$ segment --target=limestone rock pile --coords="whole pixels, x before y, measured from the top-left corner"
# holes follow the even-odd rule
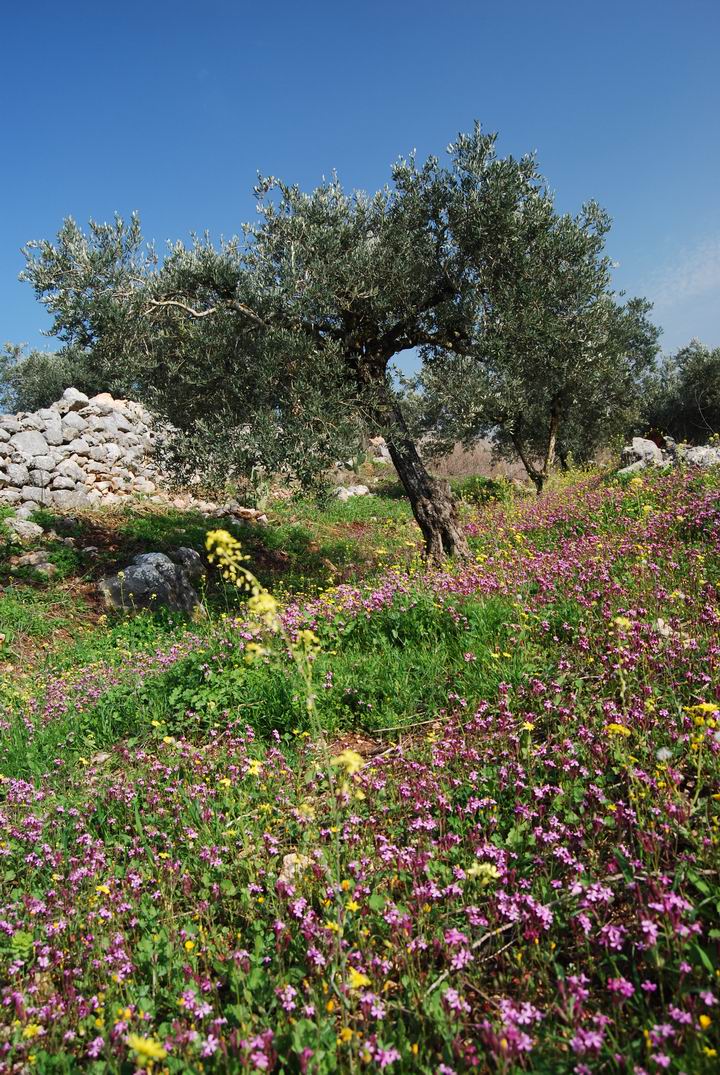
[[[677,443],[669,437],[665,437],[663,448],[650,439],[634,437],[631,444],[623,448],[621,460],[623,465],[618,474],[633,474],[651,467],[672,467],[680,465],[707,467],[720,465],[720,447],[708,446],[691,446]]]
[[[107,392],[90,398],[73,388],[68,388],[59,401],[37,412],[0,415],[0,506],[12,506],[19,516],[27,515],[41,505],[62,510],[91,505],[111,504],[128,495],[156,493],[158,474],[151,457],[156,438],[147,411],[136,402],[115,399]]]

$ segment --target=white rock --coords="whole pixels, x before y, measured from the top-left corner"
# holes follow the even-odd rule
[[[75,488],[75,482],[72,478],[59,474],[52,479],[51,486],[52,489],[61,489],[66,490]]]
[[[347,487],[340,487],[336,492],[336,496],[340,501],[344,502],[354,497],[367,495],[371,492],[368,487],[364,485],[352,485]]]
[[[86,439],[79,438],[70,442],[67,447],[68,451],[79,456],[89,456],[91,448],[91,446]]]
[[[68,459],[59,463],[56,469],[55,474],[62,475],[71,478],[76,482],[84,480],[85,472],[79,466],[77,462],[73,460]]]
[[[44,532],[42,527],[32,522],[15,517],[11,517],[5,520],[5,525],[22,541],[30,541],[41,537]]]
[[[4,470],[0,475],[0,480],[7,481],[10,485],[22,486],[28,483],[29,479],[29,473],[28,469],[24,464],[16,463],[10,463],[5,466]]]
[[[60,408],[66,411],[79,410],[89,403],[89,397],[73,387],[66,389],[59,404]]]
[[[56,455],[50,454],[45,456],[39,456],[33,457],[32,463],[35,468],[45,471],[52,471],[57,465],[59,461],[59,457]]]
[[[34,486],[44,488],[49,485],[51,476],[49,472],[41,469],[30,470],[29,477],[30,483]]]
[[[44,436],[38,430],[28,430],[15,433],[10,437],[10,443],[25,456],[43,456],[48,454],[48,444]]]
[[[46,440],[49,445],[58,446],[63,443],[63,435],[61,423],[55,415],[55,420],[46,423],[44,434]]]
[[[80,414],[75,411],[69,411],[61,420],[61,428],[66,439],[71,439],[79,432],[85,430],[88,426],[88,422]],[[68,438],[68,433],[71,434]]]

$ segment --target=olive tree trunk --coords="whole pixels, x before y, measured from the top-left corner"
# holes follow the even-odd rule
[[[450,557],[465,559],[471,558],[471,551],[463,528],[458,515],[457,506],[447,481],[435,478],[429,473],[422,461],[399,406],[395,402],[392,406],[392,428],[386,434],[386,442],[393,463],[407,494],[415,518],[421,530],[425,543],[425,554],[428,559],[437,561]]]

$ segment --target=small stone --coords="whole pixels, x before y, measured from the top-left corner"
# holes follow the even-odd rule
[[[352,485],[347,487],[341,487],[337,490],[336,495],[337,499],[344,502],[354,497],[368,495],[370,492],[369,488],[365,485]]]
[[[16,567],[30,567],[37,572],[46,576],[50,577],[57,574],[58,569],[56,565],[47,561],[47,552],[42,550],[21,554],[20,556],[11,558],[12,565]]]
[[[83,393],[72,387],[64,391],[63,395],[58,406],[66,412],[75,410],[79,410],[89,403],[89,397]]]
[[[30,521],[17,518],[18,517],[11,517],[5,520],[5,525],[18,537],[21,542],[36,540],[43,535],[44,531],[42,527]]]
[[[79,438],[70,442],[67,447],[68,452],[76,455],[85,456],[89,456],[91,448],[91,446],[85,439]]]

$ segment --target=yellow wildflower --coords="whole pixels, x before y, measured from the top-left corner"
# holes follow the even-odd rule
[[[632,734],[630,729],[626,726],[618,723],[611,723],[606,726],[606,730],[613,735],[619,735],[624,737],[628,737]]]
[[[500,877],[500,873],[497,867],[493,864],[489,862],[479,862],[473,864],[467,871],[467,876],[471,878],[477,878],[483,888]]]
[[[166,1058],[167,1052],[159,1042],[152,1038],[143,1037],[135,1034],[130,1034],[126,1039],[128,1046],[135,1052],[137,1056],[151,1061],[156,1060],[162,1060]]]
[[[364,974],[351,967],[349,971],[350,988],[357,989],[370,986],[371,982],[370,978]]]
[[[348,775],[352,775],[361,769],[364,763],[361,755],[351,749],[347,748],[338,755],[331,759],[331,764],[335,767],[343,767]]]
[[[252,595],[248,602],[248,609],[252,615],[258,618],[267,626],[274,629],[278,626],[278,612],[279,606],[277,601],[266,589],[262,589]]]
[[[313,630],[305,629],[298,632],[296,642],[296,646],[306,650],[310,650],[319,646],[321,642]]]

